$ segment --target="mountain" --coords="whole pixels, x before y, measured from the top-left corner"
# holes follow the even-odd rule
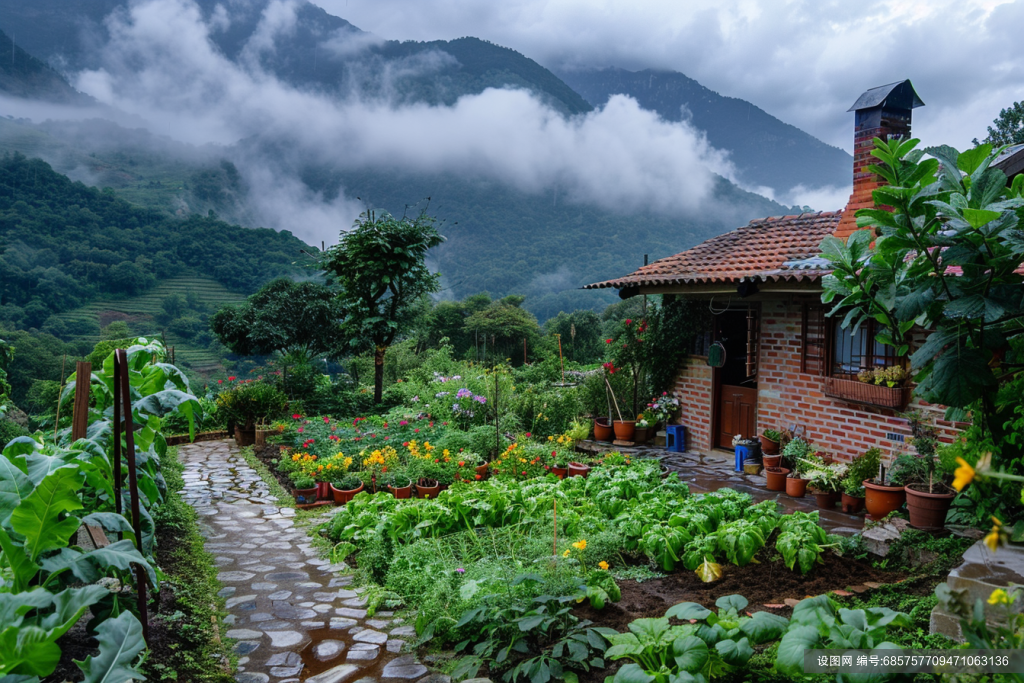
[[[694,127],[705,132],[710,145],[728,151],[742,185],[771,187],[778,196],[798,185],[806,187],[845,186],[852,182],[852,157],[842,149],[828,145],[805,132],[772,116],[750,102],[718,94],[679,72],[648,70],[633,72],[617,68],[562,71],[559,76],[594,107],[602,106],[614,93],[634,97],[643,108],[655,111],[668,121],[690,121]]]
[[[308,2],[299,2],[291,29],[275,34],[273,49],[260,49],[251,42],[269,0],[229,3],[231,21],[211,33],[212,42],[231,60],[255,60],[265,69],[293,86],[338,93],[386,96],[394,102],[422,102],[451,105],[462,95],[479,93],[488,88],[515,87],[530,89],[555,109],[571,115],[591,110],[590,104],[548,70],[518,52],[474,37],[427,42],[382,40]],[[97,47],[109,39],[106,17],[129,4],[123,0],[0,0],[0,27],[13,31],[26,49],[67,74],[102,65]],[[224,9],[221,0],[198,0],[197,4],[207,20]]]
[[[0,93],[21,98],[43,100],[51,102],[71,104],[91,104],[93,100],[72,88],[64,78],[46,64],[37,59],[15,44],[9,35],[0,30]]]

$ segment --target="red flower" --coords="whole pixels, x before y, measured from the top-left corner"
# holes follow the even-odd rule
[[[223,382],[223,380],[219,379],[217,380],[218,384],[222,384]]]
[[[477,474],[476,476],[475,474],[475,478],[476,480],[480,480],[482,479],[481,475]]]
[[[552,452],[552,456],[555,457],[557,454],[557,452],[553,450]]]
[[[625,322],[627,326],[632,324],[632,320],[631,319],[627,319]]]
[[[524,435],[527,437],[531,437],[532,435],[532,433],[530,432],[528,432]]]
[[[457,464],[461,467],[465,466],[465,462],[463,461],[461,461]]]
[[[419,431],[419,430],[417,427],[415,430],[414,428],[414,433],[418,433]]]
[[[527,472],[526,471],[522,471],[522,475],[525,476],[526,476]]]
[[[233,381],[237,378],[234,376],[229,376],[228,379],[228,381]]]
[[[611,343],[614,341],[611,339],[606,339],[606,343],[610,344]]]
[[[292,418],[297,420],[302,418],[302,415],[296,413],[292,415]]]
[[[409,443],[408,441],[404,442],[403,441],[403,446],[406,447],[408,447]]]

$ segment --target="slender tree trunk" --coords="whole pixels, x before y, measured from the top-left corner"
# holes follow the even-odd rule
[[[374,364],[375,362],[374,391],[374,403],[379,404],[382,400],[382,395],[384,371],[384,360],[387,347],[381,346],[377,346],[375,351]]]

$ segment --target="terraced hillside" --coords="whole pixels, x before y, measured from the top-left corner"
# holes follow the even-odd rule
[[[214,280],[206,277],[178,277],[165,280],[143,295],[121,299],[102,299],[59,315],[64,322],[83,321],[89,323],[90,328],[97,329],[118,320],[126,321],[134,333],[152,336],[163,336],[168,346],[175,348],[176,362],[202,374],[209,374],[223,369],[221,361],[227,350],[215,341],[208,348],[183,338],[159,323],[157,318],[162,311],[162,304],[165,299],[176,294],[186,298],[191,295],[211,313],[223,305],[244,301],[244,296],[230,291]],[[99,342],[99,334],[80,336],[91,343]]]

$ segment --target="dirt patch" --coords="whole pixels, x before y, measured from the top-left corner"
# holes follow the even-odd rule
[[[741,567],[725,564],[722,579],[712,583],[703,583],[693,572],[681,570],[662,578],[638,583],[632,580],[618,581],[622,594],[620,602],[607,604],[603,610],[595,610],[585,603],[574,610],[574,614],[598,625],[625,631],[628,624],[636,618],[661,617],[672,606],[681,602],[696,602],[711,608],[719,597],[734,594],[744,595],[750,602],[749,611],[769,611],[787,616],[792,612],[790,607],[766,608],[766,604],[783,605],[786,598],[798,600],[838,589],[861,585],[865,582],[894,583],[904,578],[906,574],[875,569],[869,562],[839,557],[830,553],[823,556],[824,564],[819,565],[806,577],[787,569],[780,559],[769,561],[767,549],[758,555],[760,562]]]

